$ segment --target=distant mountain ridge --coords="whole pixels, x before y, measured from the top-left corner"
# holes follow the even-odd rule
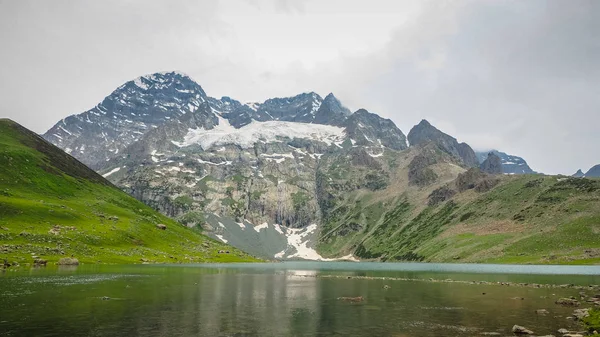
[[[432,142],[438,145],[440,149],[457,158],[461,159],[463,163],[469,167],[478,167],[479,163],[473,150],[467,143],[460,143],[453,137],[444,133],[433,126],[426,120],[422,120],[419,124],[415,125],[410,131],[408,135],[408,140],[411,146],[422,145],[428,142]]]
[[[508,174],[532,174],[537,173],[532,170],[524,159],[520,157],[514,155],[510,155],[506,153],[496,150],[486,151],[476,152],[477,159],[481,164],[485,161],[489,153],[493,153],[500,158],[502,167],[503,173]]]
[[[195,85],[187,84],[199,96],[189,109],[139,132],[132,141],[103,141],[103,118],[116,134],[130,132],[126,125],[111,123],[115,115],[107,113],[96,122],[99,128],[76,132],[80,118],[64,127],[73,134],[72,145],[79,146],[77,139],[96,138],[98,150],[106,143],[108,147],[100,161],[72,151],[112,182],[137,199],[187,226],[199,228],[215,239],[268,258],[285,259],[356,259],[439,261],[486,261],[521,254],[519,242],[521,238],[544,236],[545,223],[571,221],[568,213],[553,214],[571,207],[567,203],[577,199],[584,190],[600,190],[595,182],[576,179],[561,180],[551,176],[499,174],[515,163],[494,153],[484,166],[470,146],[443,132],[424,119],[406,135],[390,120],[361,108],[351,113],[333,94],[322,97],[313,92],[252,103],[243,103],[227,96],[218,99],[201,95]],[[158,82],[159,91],[148,95],[149,88],[134,86],[122,105],[131,105],[127,99],[156,102],[131,112],[139,116],[152,115],[144,110],[165,105],[162,95],[167,88]],[[160,80],[175,86],[188,80],[174,73],[165,75],[176,80]],[[493,240],[510,248],[504,254],[486,240]],[[544,261],[546,255],[530,253],[530,261]],[[568,251],[563,255],[580,259],[578,251]],[[489,224],[491,229],[479,230],[481,224]],[[117,142],[120,151],[109,151]],[[591,210],[596,204],[591,202],[584,207]],[[183,98],[169,98],[179,104]]]
[[[583,173],[581,169],[579,169],[576,173],[571,176],[576,177],[580,177],[593,178],[600,177],[600,164],[598,164],[589,169],[586,173]]]

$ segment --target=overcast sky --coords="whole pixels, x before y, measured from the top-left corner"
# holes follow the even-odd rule
[[[418,1],[339,0],[185,1],[116,0],[60,1],[0,0],[0,117],[8,117],[41,134],[63,117],[90,109],[121,84],[138,76],[159,71],[178,70],[192,76],[212,97],[229,96],[244,102],[315,91],[323,96],[332,91],[351,110],[364,108],[391,119],[406,133],[423,118],[476,149],[494,148],[524,157],[533,169],[547,173],[573,173],[600,163],[600,1]]]

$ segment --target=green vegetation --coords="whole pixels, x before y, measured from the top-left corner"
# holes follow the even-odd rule
[[[204,213],[197,211],[189,211],[183,215],[178,218],[179,222],[188,226],[194,226],[199,229],[201,229],[203,225],[206,221]]]
[[[589,316],[582,319],[582,321],[586,329],[590,332],[596,331],[600,331],[600,309],[598,308],[593,308],[588,311],[589,312]]]
[[[600,263],[600,185],[600,180],[538,175],[496,176],[481,175],[481,181],[494,181],[483,188],[459,188],[455,181],[458,165],[448,165],[444,154],[436,153],[432,156],[423,154],[427,149],[413,149],[407,151],[420,151],[413,158],[406,152],[404,163],[395,161],[396,171],[383,167],[391,182],[404,182],[379,189],[363,185],[356,189],[364,172],[362,167],[335,174],[342,166],[334,159],[329,166],[323,163],[324,170],[317,172],[317,186],[321,210],[323,217],[318,250],[323,256],[330,257],[352,253],[358,257],[383,261],[409,261],[503,263],[592,264]]]
[[[32,263],[34,259],[42,259],[52,263],[66,257],[75,257],[82,263],[138,263],[143,261],[166,263],[255,261],[251,256],[211,239],[160,214],[116,188],[106,180],[54,146],[46,142],[39,136],[8,120],[0,120],[0,259],[5,259],[10,263]],[[188,197],[180,197],[178,202],[185,206],[189,203]],[[218,254],[219,249],[233,252],[229,254]],[[159,229],[159,224],[165,225],[167,229]]]
[[[173,201],[173,204],[177,207],[181,208],[185,211],[190,209],[193,203],[193,199],[190,197],[186,195],[176,197]]]

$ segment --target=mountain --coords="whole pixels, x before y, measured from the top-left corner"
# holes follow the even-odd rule
[[[481,163],[480,168],[482,171],[491,174],[501,174],[503,173],[503,169],[502,164],[500,157],[495,154],[492,152],[490,152],[485,160]]]
[[[580,178],[585,176],[585,174],[581,171],[583,170],[579,169],[578,170],[574,175],[573,173],[572,177],[575,177]]]
[[[414,145],[421,145],[428,142],[433,142],[443,151],[457,158],[461,159],[464,164],[469,167],[478,167],[479,165],[475,153],[469,145],[465,143],[460,143],[453,137],[442,132],[433,126],[426,120],[422,120],[419,124],[415,125],[410,131],[408,135],[408,140],[411,146]]]
[[[164,214],[192,227],[200,226],[206,234],[224,243],[229,243],[258,256],[281,259],[361,259],[387,261],[396,260],[539,263],[600,262],[599,246],[592,239],[599,214],[598,182],[588,179],[527,175],[518,176],[490,174],[481,170],[476,155],[469,146],[442,132],[424,120],[412,129],[407,138],[393,122],[363,108],[351,113],[331,94],[322,99],[316,93],[305,93],[291,97],[269,99],[262,103],[241,103],[230,97],[207,98],[194,109],[156,125],[99,165],[98,171],[126,192]],[[498,173],[498,158],[489,165]]]
[[[600,177],[600,164],[598,165],[596,165],[591,168],[585,173],[584,177],[590,178],[593,177]]]
[[[10,120],[2,119],[0,123],[0,242],[0,257],[12,263],[32,263],[35,258],[53,262],[63,257],[74,257],[84,263],[138,263],[142,261],[157,262],[252,261],[253,258],[231,247],[215,241],[166,217],[121,191],[100,175],[36,134]],[[229,250],[230,254],[219,254],[218,250]]]
[[[174,72],[166,72],[139,77],[120,86],[95,107],[83,113],[65,118],[57,123],[43,135],[45,139],[58,146],[90,167],[97,169],[106,161],[129,145],[140,139],[143,134],[165,122],[197,109],[207,98],[206,94],[198,84],[185,75]]]
[[[532,174],[537,173],[531,169],[523,158],[516,156],[507,154],[503,152],[496,150],[492,150],[490,151],[480,152],[476,152],[477,157],[479,162],[483,163],[488,156],[489,153],[492,153],[499,157],[501,161],[503,173],[510,174]]]

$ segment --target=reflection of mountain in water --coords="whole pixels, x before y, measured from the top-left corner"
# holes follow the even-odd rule
[[[320,336],[338,335],[365,336],[472,336],[487,332],[497,332],[508,336],[513,324],[523,324],[542,336],[563,327],[565,320],[557,320],[555,316],[569,317],[573,309],[554,305],[555,299],[572,295],[575,289],[518,287],[441,282],[389,280],[389,277],[403,278],[436,279],[488,280],[536,283],[552,283],[599,284],[600,277],[529,275],[517,277],[504,274],[443,274],[425,271],[323,271],[288,270],[278,264],[259,265],[243,268],[232,266],[213,268],[183,267],[136,267],[135,272],[118,278],[110,277],[92,284],[72,281],[78,277],[91,277],[84,275],[62,277],[64,284],[48,287],[49,277],[39,276],[26,281],[18,277],[0,278],[2,300],[0,330],[20,335],[167,336]],[[363,302],[342,301],[338,297],[365,297]],[[535,309],[546,308],[552,313],[546,316],[536,316]],[[357,274],[378,277],[374,279],[356,278]],[[334,270],[334,264],[321,263],[321,268],[329,266]],[[47,305],[31,305],[42,301]],[[101,300],[106,295],[111,300]],[[120,274],[100,274],[108,276]]]

